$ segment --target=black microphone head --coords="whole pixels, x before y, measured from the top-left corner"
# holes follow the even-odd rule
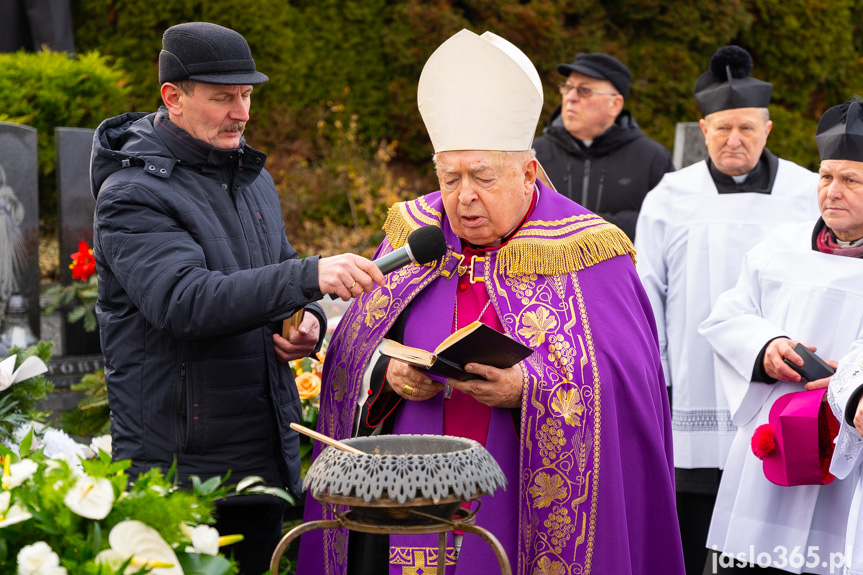
[[[419,264],[427,264],[442,257],[447,252],[447,245],[442,230],[438,227],[429,225],[418,228],[409,234],[407,241],[411,253],[415,262]]]

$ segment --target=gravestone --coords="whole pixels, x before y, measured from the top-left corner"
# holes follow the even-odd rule
[[[9,296],[16,291],[23,295],[27,304],[30,329],[38,339],[40,332],[40,272],[38,258],[39,231],[38,188],[37,131],[33,128],[19,124],[0,122],[0,314],[4,313]]]
[[[89,174],[90,154],[94,130],[78,128],[55,128],[57,163],[57,176],[59,244],[60,263],[58,281],[64,285],[82,281],[72,278],[69,266],[71,261],[70,255],[78,251],[79,242],[84,240],[91,249],[93,245],[93,225],[95,201],[90,189]],[[83,327],[83,320],[73,323],[64,321],[63,336],[63,354],[67,356],[89,355],[100,354],[98,332],[87,332]]]
[[[703,133],[698,122],[678,122],[675,129],[675,133],[673,155],[673,161],[674,167],[678,170],[703,160],[707,159],[708,155]]]

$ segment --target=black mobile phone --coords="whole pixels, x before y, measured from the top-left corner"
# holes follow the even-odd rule
[[[803,366],[798,365],[786,358],[783,359],[785,363],[799,374],[806,381],[813,381],[834,375],[835,370],[800,342],[794,347],[794,351],[803,358],[804,362]]]

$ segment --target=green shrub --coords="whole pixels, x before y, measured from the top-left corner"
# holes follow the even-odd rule
[[[28,53],[20,51],[12,54],[0,54],[0,110],[10,117],[15,118],[37,130],[38,156],[40,175],[40,214],[49,221],[53,221],[56,209],[55,151],[54,136],[55,127],[95,128],[105,118],[125,110],[125,88],[122,73],[112,66],[107,58],[95,52],[71,58],[65,53],[50,52]]]
[[[349,111],[362,119],[361,131],[375,142],[383,136],[387,108],[386,85],[387,80],[381,38],[383,23],[380,17],[385,0],[311,0],[305,1],[261,0],[251,3],[222,0],[197,1],[175,0],[123,1],[81,0],[73,4],[73,19],[76,26],[76,41],[81,49],[99,51],[117,58],[129,75],[133,110],[152,111],[159,107],[158,60],[163,32],[172,25],[190,21],[207,21],[231,28],[242,34],[248,41],[258,70],[268,75],[272,80],[254,91],[253,124],[265,127],[279,124],[274,112],[287,106],[292,110],[314,112],[322,103],[339,99],[345,86],[351,86],[353,95],[343,102]],[[261,148],[269,149],[278,143],[256,141]],[[296,133],[281,136],[296,138]]]
[[[149,2],[82,0],[73,4],[78,46],[116,57],[129,73],[135,110],[152,110],[159,104],[157,70],[161,33],[172,24],[194,20],[212,21],[236,29],[248,39],[260,69],[273,80],[256,93],[249,142],[269,152],[284,147],[283,140],[293,140],[296,148],[313,147],[318,136],[315,128],[296,121],[291,132],[278,133],[272,128],[285,125],[285,114],[293,118],[314,117],[319,106],[339,100],[349,115],[357,115],[357,132],[371,154],[382,139],[399,144],[395,163],[407,162],[430,182],[430,144],[416,106],[416,86],[424,63],[438,45],[461,28],[495,32],[519,46],[535,64],[543,81],[546,102],[538,133],[559,101],[557,65],[582,51],[603,51],[618,57],[630,67],[635,77],[627,104],[646,133],[671,149],[676,122],[697,120],[700,116],[692,92],[696,78],[707,69],[712,52],[726,44],[738,44],[751,51],[755,64],[754,76],[774,82],[774,117],[792,122],[787,126],[777,126],[770,146],[776,153],[812,165],[811,134],[823,110],[848,98],[863,81],[863,69],[858,55],[863,47],[862,20],[853,17],[863,5],[862,0],[667,0],[313,0],[259,0],[253,4],[222,0],[153,0]],[[345,86],[350,86],[350,96],[342,97]]]
[[[385,220],[389,206],[396,202],[416,197],[418,193],[410,188],[405,179],[397,176],[390,162],[396,150],[396,143],[383,140],[373,149],[358,132],[359,117],[349,113],[341,103],[332,103],[329,107],[319,110],[316,122],[317,135],[308,148],[292,152],[289,161],[267,166],[279,181],[277,185],[288,235],[294,248],[301,254],[319,253],[329,255],[349,251],[370,257],[383,237],[381,226]]]

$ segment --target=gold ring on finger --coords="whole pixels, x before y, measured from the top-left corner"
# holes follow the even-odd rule
[[[410,385],[405,385],[403,388],[403,393],[409,396],[412,396],[414,391],[414,387],[413,389]]]

